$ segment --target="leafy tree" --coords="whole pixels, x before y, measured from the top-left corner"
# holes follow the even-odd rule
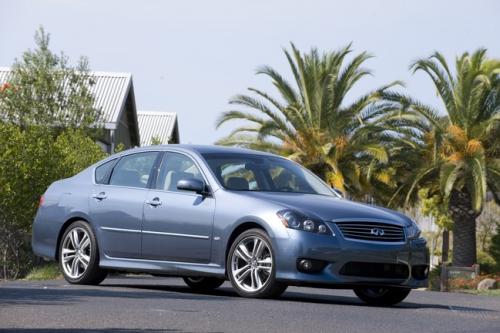
[[[233,130],[230,135],[218,141],[218,144],[242,146],[270,151],[300,162],[335,187],[352,195],[377,194],[371,187],[377,184],[393,188],[392,177],[395,171],[388,163],[392,148],[390,144],[382,144],[392,142],[396,137],[387,135],[384,121],[400,107],[394,103],[383,98],[390,88],[398,84],[398,81],[365,94],[350,103],[346,103],[346,96],[361,79],[371,74],[371,70],[361,67],[370,56],[365,52],[356,55],[349,61],[345,58],[353,51],[349,45],[335,52],[329,52],[321,55],[314,48],[308,54],[301,54],[292,43],[290,51],[284,50],[294,81],[290,82],[274,69],[267,66],[258,69],[257,74],[262,74],[270,78],[278,93],[278,97],[254,88],[249,88],[250,95],[238,95],[229,102],[239,108],[223,113],[217,122],[217,127],[231,121],[244,122],[244,125]]]
[[[69,65],[67,57],[63,54],[59,55],[54,54],[49,48],[50,35],[41,28],[35,34],[36,49],[24,52],[20,60],[16,60],[12,68],[12,73],[8,83],[4,84],[1,92],[0,107],[4,119],[17,124],[23,128],[35,125],[45,126],[49,130],[56,130],[61,127],[73,127],[90,128],[91,125],[95,125],[100,118],[100,112],[93,107],[94,99],[90,89],[95,83],[89,72],[87,59],[82,57],[75,67]]]
[[[420,115],[423,119],[413,118],[419,133],[415,137],[418,143],[413,150],[413,154],[420,157],[420,164],[414,165],[414,172],[408,174],[405,182],[394,195],[398,196],[402,190],[407,193],[407,202],[418,187],[428,188],[428,198],[438,196],[453,221],[453,264],[459,266],[470,266],[476,262],[476,219],[482,210],[488,188],[493,195],[495,200],[499,204],[500,182],[500,97],[500,61],[486,58],[486,50],[480,49],[472,54],[465,53],[456,59],[456,74],[452,73],[443,55],[437,52],[427,58],[416,61],[412,66],[413,71],[423,71],[430,77],[445,107],[446,115],[441,117],[436,110],[414,101],[406,100],[405,118],[409,119]]]
[[[31,224],[38,204],[39,197],[53,181],[71,176],[100,159],[105,155],[89,135],[97,134],[96,123],[99,119],[99,112],[93,108],[94,100],[90,90],[92,82],[86,63],[83,59],[76,67],[69,66],[66,57],[53,54],[48,48],[49,37],[41,28],[34,37],[38,48],[24,53],[21,61],[16,61],[9,81],[0,87],[0,176],[0,260],[2,267],[0,275],[4,278],[15,278],[27,272],[33,260],[30,243]]]

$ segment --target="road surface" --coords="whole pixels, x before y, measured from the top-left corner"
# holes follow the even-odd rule
[[[460,294],[413,291],[406,301],[395,307],[374,307],[365,305],[356,298],[352,291],[303,288],[290,288],[279,300],[260,300],[239,298],[231,289],[228,283],[212,293],[194,293],[184,285],[181,279],[138,276],[123,278],[119,277],[106,279],[101,286],[72,286],[61,280],[36,282],[30,281],[0,282],[0,332],[42,333],[49,332],[113,332],[306,332],[310,333],[323,332],[483,332],[500,333],[500,298]]]

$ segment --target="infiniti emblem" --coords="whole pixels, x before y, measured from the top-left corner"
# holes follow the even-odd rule
[[[384,230],[379,228],[372,228],[370,232],[372,235],[377,236],[383,236],[384,234]]]

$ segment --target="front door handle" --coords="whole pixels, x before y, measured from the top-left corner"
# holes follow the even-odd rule
[[[101,193],[92,195],[92,197],[100,201],[105,199],[107,198],[107,194],[106,196],[105,192],[99,192]]]
[[[163,203],[161,201],[158,197],[156,197],[151,200],[147,200],[146,203],[146,204],[150,205],[154,207],[159,206]]]

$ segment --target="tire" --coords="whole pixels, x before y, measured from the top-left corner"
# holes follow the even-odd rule
[[[210,291],[217,288],[221,286],[225,281],[226,280],[222,279],[211,277],[184,277],[183,279],[186,284],[191,288],[194,290],[199,291]]]
[[[368,304],[372,305],[383,306],[389,306],[394,305],[401,302],[407,297],[411,290],[407,288],[381,287],[381,288],[375,287],[377,288],[358,288],[354,289],[354,293],[363,301]]]
[[[276,281],[276,258],[275,253],[272,247],[272,243],[268,235],[262,229],[251,229],[242,233],[235,239],[230,248],[226,262],[226,267],[229,278],[234,289],[240,296],[251,298],[275,298],[281,295],[287,288],[286,284]],[[241,244],[245,247],[247,256],[241,249]],[[253,249],[249,251],[248,245]],[[243,267],[248,266],[246,270]]]
[[[93,231],[89,224],[84,221],[76,221],[67,228],[64,233],[60,243],[58,256],[60,269],[64,276],[65,280],[71,284],[99,285],[107,276],[107,271],[99,268],[99,254],[97,241]],[[78,242],[76,248],[74,242]]]

